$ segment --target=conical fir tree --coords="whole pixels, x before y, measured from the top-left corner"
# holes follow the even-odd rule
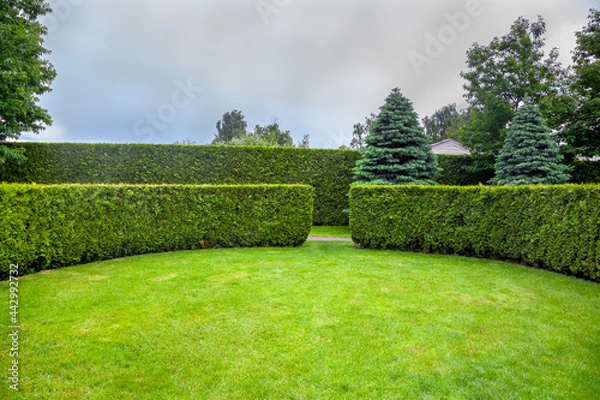
[[[366,147],[361,150],[362,159],[358,160],[354,169],[355,177],[355,183],[367,184],[400,185],[420,184],[431,185],[437,184],[432,179],[440,172],[437,163],[437,157],[432,153],[429,140],[424,134],[416,113],[411,102],[401,94],[400,89],[394,88],[384,104],[380,109],[380,113],[371,126],[370,133],[366,139]]]
[[[560,184],[570,181],[569,168],[561,163],[562,157],[557,146],[550,136],[551,131],[546,124],[538,108],[527,100],[523,106],[519,108],[507,133],[503,147],[498,157],[495,167],[496,176],[489,182],[498,185],[552,184]]]

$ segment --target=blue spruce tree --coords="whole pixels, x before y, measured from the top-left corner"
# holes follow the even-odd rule
[[[412,104],[407,98],[402,95],[400,89],[395,88],[387,98],[385,103],[380,109],[380,113],[371,126],[370,133],[366,139],[366,145],[361,151],[362,158],[358,160],[354,170],[355,176],[355,183],[364,184],[400,185],[420,184],[431,185],[437,184],[432,180],[439,172],[436,156],[432,153],[429,140],[424,133]]]
[[[519,108],[511,125],[507,132],[505,141],[496,163],[495,168],[496,176],[489,182],[498,185],[554,184],[566,183],[570,180],[569,167],[561,163],[562,157],[557,146],[550,135],[551,131],[546,124],[538,108],[527,100],[524,105]]]

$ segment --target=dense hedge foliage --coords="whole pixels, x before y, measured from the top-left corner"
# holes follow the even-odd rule
[[[443,170],[436,180],[440,185],[455,186],[471,186],[481,184],[485,184],[495,176],[494,166],[495,162],[494,157],[486,156],[478,156],[474,157],[466,155],[438,155],[438,164]],[[573,167],[571,183],[577,184],[600,183],[600,162],[575,160],[567,164]]]
[[[436,178],[436,182],[442,185],[457,186],[467,186],[472,185],[485,184],[494,177],[495,172],[493,167],[494,163],[493,157],[487,157],[481,156],[478,160],[468,155],[438,155],[438,164],[443,170]],[[479,167],[486,164],[489,167]]]
[[[558,185],[551,186],[493,187],[448,187],[398,186],[392,187],[354,186],[350,193],[350,225],[353,239],[362,246],[379,249],[394,249],[464,255],[508,260],[600,281],[600,185]]]
[[[309,184],[315,188],[314,223],[318,225],[347,225],[348,217],[343,211],[348,208],[348,190],[353,178],[352,169],[359,157],[358,152],[318,149],[272,148],[257,148],[225,146],[148,145],[138,144],[67,144],[45,143],[8,143],[12,146],[25,148],[27,161],[18,167],[12,167],[0,173],[0,181],[21,183],[60,184],[66,183],[99,184]]]
[[[5,279],[10,263],[19,264],[21,271],[42,270],[66,265],[145,253],[210,247],[299,246],[307,239],[312,223],[313,188],[307,185],[208,186],[157,185],[52,185],[0,184],[0,275]]]
[[[19,167],[12,166],[5,170],[0,169],[0,182],[51,184],[75,183],[90,184],[310,184],[316,191],[313,219],[315,225],[347,225],[348,217],[343,211],[349,207],[347,194],[353,179],[353,169],[360,156],[357,151],[341,150],[205,146],[118,144],[5,143],[9,146],[25,148],[27,161]],[[438,162],[443,171],[435,180],[440,184],[461,186],[483,184],[494,176],[493,161],[488,159],[473,159],[469,156],[438,155]],[[576,183],[600,182],[600,168],[597,163],[577,162],[573,176]],[[484,164],[493,167],[483,168]]]
[[[20,166],[11,166],[5,171],[0,170],[0,181],[22,183],[58,184],[63,183],[105,183],[156,184],[253,184],[262,183],[311,184],[316,187],[317,195],[315,207],[315,219],[328,218],[323,214],[328,210],[335,214],[347,207],[347,193],[353,178],[352,170],[360,156],[357,151],[312,149],[166,145],[42,143],[7,143],[8,146],[25,148],[28,160]],[[493,161],[486,160],[492,167],[476,171],[473,160],[470,156],[438,155],[438,163],[443,170],[436,180],[439,184],[464,186],[485,183],[494,176]],[[343,206],[334,207],[340,200]],[[322,202],[319,198],[321,193],[325,196]]]
[[[595,162],[593,161],[579,161],[577,160],[572,162],[573,169],[571,182],[580,184],[595,183],[600,183],[600,161]]]

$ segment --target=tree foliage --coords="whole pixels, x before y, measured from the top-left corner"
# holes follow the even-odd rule
[[[294,143],[290,131],[282,130],[276,118],[271,124],[265,126],[255,125],[253,132],[247,132],[247,123],[241,111],[235,110],[224,114],[222,120],[217,122],[217,133],[212,144],[218,144],[242,146],[258,146],[267,147],[271,146],[290,147],[294,147]],[[303,139],[299,146],[308,147],[308,134]]]
[[[552,122],[552,129],[563,123],[569,103],[569,96],[566,92],[565,74],[558,60],[558,49],[552,49],[546,57],[545,50],[546,24],[541,16],[533,23],[521,16],[512,25],[508,34],[499,38],[495,37],[487,47],[476,43],[467,51],[467,61],[468,71],[460,74],[468,82],[463,86],[467,92],[465,96],[472,108],[471,123],[461,131],[460,140],[475,153],[484,154],[497,154],[503,145],[506,129],[522,101],[527,98],[542,106],[543,116]]]
[[[572,88],[577,97],[577,104],[576,109],[563,132],[563,137],[567,143],[566,152],[572,156],[579,155],[591,157],[600,155],[600,10],[591,9],[589,15],[588,25],[581,31],[576,33],[576,48],[573,54],[573,62],[574,80]]]
[[[380,109],[380,113],[371,126],[371,131],[366,140],[366,147],[361,150],[362,158],[357,161],[355,171],[355,181],[359,183],[382,184],[435,184],[433,177],[439,173],[436,156],[432,153],[428,138],[424,134],[416,113],[411,102],[401,94],[400,89],[395,88],[387,98],[385,103]]]
[[[249,134],[233,138],[232,140],[223,144],[229,146],[242,146],[263,147],[273,147],[274,145],[270,142],[264,139],[259,138]]]
[[[305,135],[304,134],[302,140],[298,143],[297,147],[300,148],[310,148],[310,135],[308,134]]]
[[[212,143],[215,144],[226,144],[235,138],[244,136],[246,135],[247,123],[241,111],[235,109],[230,112],[225,113],[222,118],[216,124],[217,133]]]
[[[458,111],[454,102],[436,111],[430,116],[424,117],[422,121],[425,131],[425,135],[430,138],[432,143],[436,143],[449,138],[458,138],[458,133],[459,129],[467,124],[469,115],[468,110]]]
[[[551,130],[546,124],[538,108],[526,101],[525,105],[519,108],[512,124],[508,130],[505,142],[496,162],[496,175],[489,183],[501,185],[552,184],[560,184],[569,182],[568,166],[561,164],[562,158],[556,145],[550,135]]]
[[[364,123],[358,123],[354,125],[353,133],[353,137],[350,143],[350,149],[355,150],[359,150],[363,148],[366,144],[366,138],[369,134],[373,123],[377,116],[373,113],[368,117],[366,117]]]
[[[46,126],[51,125],[52,120],[48,112],[37,104],[41,95],[51,90],[50,86],[56,76],[56,72],[50,62],[43,58],[51,52],[44,48],[43,36],[47,33],[47,29],[37,19],[51,11],[50,7],[44,0],[24,0],[10,1],[0,1],[0,143],[10,139],[17,139],[25,132],[39,133]],[[22,151],[0,146],[0,166],[7,161],[19,161],[24,158]]]
[[[265,126],[256,125],[253,132],[249,133],[244,132],[223,144],[241,146],[252,146],[275,147],[294,147],[293,139],[289,131],[283,131],[276,120],[269,125]]]
[[[291,135],[290,131],[285,131],[281,129],[276,119],[271,124],[263,127],[259,125],[255,125],[254,131],[251,135],[258,139],[262,140],[274,146],[289,147],[294,147],[293,139]]]

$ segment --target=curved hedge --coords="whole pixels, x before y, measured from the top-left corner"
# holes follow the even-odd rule
[[[354,186],[350,193],[350,227],[354,241],[367,248],[433,252],[509,260],[594,280],[600,280],[600,185],[556,185],[558,186],[480,187]]]
[[[8,147],[24,147],[27,159],[22,165],[0,168],[0,182],[51,184],[77,183],[82,184],[308,184],[316,189],[313,218],[314,225],[348,225],[348,194],[353,178],[353,169],[360,156],[359,151],[341,150],[257,147],[168,145],[44,143],[2,143]],[[462,186],[484,184],[495,175],[493,169],[484,167],[495,164],[490,158],[452,155],[438,155],[438,163],[444,169],[435,180],[440,184]],[[600,164],[591,162],[575,162],[574,183],[600,182]]]
[[[343,211],[348,208],[348,191],[353,179],[352,169],[360,155],[355,151],[262,147],[163,145],[131,144],[22,143],[5,143],[10,146],[24,148],[27,159],[21,166],[9,166],[4,172],[0,167],[0,182],[51,184],[77,183],[82,184],[308,184],[316,189],[313,218],[316,225],[347,225],[348,217]]]
[[[210,186],[162,185],[59,185],[53,186],[17,184],[1,184],[0,190],[0,277],[6,278],[10,264],[19,264],[21,272],[36,271],[68,265],[144,253],[212,247],[299,246],[307,239],[311,226],[314,188],[306,185]]]

